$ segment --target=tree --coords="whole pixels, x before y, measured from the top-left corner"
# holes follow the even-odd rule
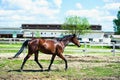
[[[83,34],[89,31],[90,30],[90,26],[88,21],[87,18],[75,16],[68,16],[70,17],[66,17],[64,24],[63,23],[62,28],[66,30],[71,30],[69,31],[73,34],[79,34],[77,35],[82,34]]]
[[[113,20],[114,26],[115,35],[116,34],[120,34],[120,9],[117,14],[117,19],[115,19]]]

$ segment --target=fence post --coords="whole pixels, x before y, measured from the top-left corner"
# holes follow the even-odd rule
[[[14,40],[14,45],[16,43],[15,40],[15,38],[13,38]]]
[[[87,46],[85,41],[84,43],[84,47],[83,51],[85,54],[87,50]]]
[[[10,38],[9,40],[9,44],[11,44],[12,43],[12,39]]]
[[[112,52],[114,57],[115,55],[115,42],[112,43],[113,48]]]

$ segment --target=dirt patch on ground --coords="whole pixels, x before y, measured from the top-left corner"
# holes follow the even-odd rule
[[[56,71],[57,72],[58,72],[62,74],[63,72],[64,74],[64,61],[60,64],[54,64],[52,65],[52,69],[53,71],[48,72],[44,70],[43,72],[40,71],[38,66],[37,69],[35,65],[35,71],[32,67],[33,70],[30,70],[29,67],[27,71],[27,69],[23,72],[19,72],[19,70],[7,71],[10,69],[6,68],[8,70],[4,70],[5,72],[5,74],[1,74],[0,76],[0,80],[119,80],[120,78],[119,76],[114,76],[104,77],[100,77],[100,78],[93,76],[95,77],[91,77],[87,78],[89,77],[76,78],[76,75],[72,74],[74,76],[68,75],[57,75]],[[90,68],[99,66],[103,66],[114,63],[120,63],[120,56],[93,56],[89,55],[85,56],[77,55],[64,55],[68,61],[69,68],[73,68],[80,70],[86,68]],[[21,60],[23,60],[25,56],[24,54],[22,55],[18,58],[12,59],[11,57],[14,55],[6,55],[8,56],[4,55],[0,56],[1,61],[3,59]],[[39,56],[39,60],[49,60],[51,59],[51,55],[40,54]],[[48,64],[43,64],[43,65],[47,70],[47,68],[49,64],[47,63]],[[31,56],[30,60],[34,60],[34,56],[35,55]],[[63,61],[58,57],[56,57],[55,60],[59,60]],[[78,76],[78,74],[81,75],[85,75],[81,73],[77,73]],[[27,65],[28,66],[31,64]],[[9,67],[8,65],[7,67]]]
[[[87,55],[83,56],[75,54],[76,55],[70,54],[66,55],[64,55],[67,60],[71,61],[75,61],[88,62],[96,61],[96,62],[98,61],[101,62],[99,61],[104,62],[120,62],[120,56],[99,56]],[[46,60],[50,60],[52,56],[53,55],[39,54],[39,60],[45,59]],[[11,58],[15,55],[10,53],[9,53],[7,54],[0,54],[0,59],[5,58],[13,59]],[[19,59],[23,60],[26,55],[27,54],[22,54],[17,58],[15,59]],[[34,55],[33,55],[28,59],[33,60],[34,60]],[[60,60],[60,58],[56,56],[55,60],[56,58],[56,60]]]

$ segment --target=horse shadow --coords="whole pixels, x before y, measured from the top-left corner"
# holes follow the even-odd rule
[[[42,70],[30,70],[32,69],[28,70],[22,70],[22,71],[19,69],[15,69],[17,70],[9,70],[6,72],[44,72],[57,71],[61,71],[59,69],[51,70],[49,71],[48,69]]]

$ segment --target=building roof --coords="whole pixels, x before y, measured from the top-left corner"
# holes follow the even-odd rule
[[[61,24],[22,24],[22,29],[61,29]]]
[[[19,34],[23,34],[23,31],[19,28],[0,28],[0,34],[15,34],[13,33]]]
[[[21,28],[24,29],[60,29],[58,30],[63,29],[61,28],[62,24],[22,24]],[[100,25],[90,25],[91,29],[94,30],[101,30],[102,28],[102,26]]]
[[[93,30],[102,30],[102,26],[100,25],[90,25],[90,28]]]

